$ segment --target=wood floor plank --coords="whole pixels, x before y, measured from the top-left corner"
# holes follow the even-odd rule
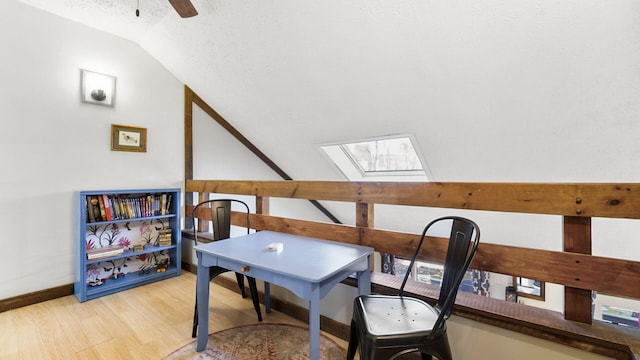
[[[195,275],[185,272],[180,276],[81,303],[72,295],[0,313],[0,328],[2,332],[0,339],[0,360],[60,359],[155,360],[160,359],[180,347],[193,341],[191,334],[195,297]],[[211,287],[209,331],[213,332],[237,326],[259,323],[250,298],[242,299],[239,294],[213,283]],[[263,320],[267,323],[285,323],[306,326],[306,324],[275,311],[267,315],[262,307]],[[346,342],[326,334],[333,339],[346,348]]]

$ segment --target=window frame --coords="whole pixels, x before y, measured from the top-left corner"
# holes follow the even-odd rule
[[[538,295],[529,291],[525,291],[525,286],[522,286],[520,281],[523,277],[513,276],[513,285],[516,289],[518,297],[522,297],[527,298],[543,301],[545,301],[545,282],[539,281],[540,285],[539,288],[540,290]],[[533,281],[538,281],[533,279],[524,278]]]
[[[432,177],[427,164],[425,160],[414,136],[410,134],[396,134],[351,140],[322,143],[317,146],[319,150],[338,170],[348,181],[404,181],[427,182],[431,181]],[[422,170],[400,170],[378,171],[363,171],[361,167],[352,156],[346,153],[346,145],[375,141],[381,141],[400,138],[406,138],[409,140],[417,158],[422,166]]]

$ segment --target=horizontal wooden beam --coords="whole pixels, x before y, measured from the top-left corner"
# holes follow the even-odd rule
[[[521,276],[551,283],[589,290],[594,290],[606,294],[636,298],[640,298],[640,287],[629,285],[635,284],[640,277],[640,262],[575,253],[559,252],[493,244],[486,242],[481,242],[471,268],[509,275]],[[250,215],[251,228],[258,230],[269,230],[373,247],[379,252],[388,253],[407,258],[411,257],[420,235],[415,234],[293,219],[254,214]],[[419,259],[428,262],[443,263],[446,254],[447,240],[443,238],[430,238],[424,243]],[[241,212],[232,212],[232,224],[245,227],[247,217]],[[209,220],[211,215],[206,208],[196,214],[198,218]],[[187,206],[186,210],[190,212],[191,206]]]
[[[509,212],[558,215],[567,216],[625,218],[640,219],[640,184],[632,183],[617,184],[613,183],[593,184],[569,183],[565,184],[503,183],[407,183],[361,182],[301,181],[248,181],[186,180],[186,192],[203,192],[250,195],[272,197],[324,200],[360,203],[385,204]]]
[[[637,283],[640,278],[640,262],[575,253],[559,252],[493,244],[486,242],[481,242],[470,268],[509,275],[520,276],[547,282],[588,290],[594,290],[606,294],[636,298],[640,298],[640,287],[629,285]],[[394,254],[398,256],[408,258],[412,255],[419,238],[419,234],[412,234],[372,229],[362,229],[363,235],[362,245],[370,246],[380,252]],[[446,255],[448,240],[441,238],[429,238],[423,245],[419,258],[427,262],[443,263]]]
[[[268,230],[299,235],[319,238],[347,243],[356,244],[360,243],[359,236],[359,230],[353,226],[343,225],[332,223],[325,223],[285,218],[256,214],[250,214],[250,228],[257,230]],[[232,211],[231,218],[232,225],[246,227],[246,213]],[[211,220],[211,214],[209,208],[205,207],[197,210],[195,215],[198,219],[207,220]],[[186,213],[191,214],[194,207],[193,205],[185,206]]]

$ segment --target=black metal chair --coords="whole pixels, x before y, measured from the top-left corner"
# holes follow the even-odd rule
[[[231,202],[242,204],[246,210],[246,225],[247,235],[250,231],[250,213],[248,205],[242,201],[234,199],[214,199],[201,202],[194,207],[192,214],[195,244],[198,244],[197,218],[196,213],[199,208],[205,205],[209,204],[211,210],[211,214],[213,229],[213,240],[216,241],[229,238],[231,227]],[[250,292],[256,312],[258,317],[258,321],[262,321],[259,299],[255,278],[247,276]],[[231,270],[216,266],[209,267],[209,279],[212,280],[217,276]],[[244,275],[236,272],[236,278],[243,298],[246,298],[244,283]],[[195,338],[197,334],[198,321],[197,310],[197,299],[196,301],[192,333],[192,337]]]
[[[431,359],[433,355],[440,360],[451,360],[452,356],[446,329],[446,320],[450,316],[460,284],[475,254],[480,239],[480,230],[473,221],[455,216],[449,216],[433,220],[424,229],[397,296],[373,295],[358,296],[355,300],[347,356],[348,360],[353,359],[358,348],[360,348],[360,360],[391,359],[413,352],[420,352],[422,359]],[[436,305],[432,306],[419,299],[403,296],[404,289],[423,242],[433,225],[445,222],[451,223],[451,229],[439,297]]]

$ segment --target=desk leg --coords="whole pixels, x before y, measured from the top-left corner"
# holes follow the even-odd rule
[[[320,286],[313,286],[311,293],[311,297],[309,303],[309,321],[310,343],[310,360],[320,360]]]
[[[201,254],[197,252],[198,258],[197,280],[196,289],[196,294],[198,307],[197,311],[198,315],[197,352],[205,351],[208,338],[208,332],[209,294],[210,289],[209,286],[209,268],[201,265]]]
[[[269,283],[265,281],[264,284],[264,295],[265,307],[265,311],[266,313],[270,313],[271,311],[271,307],[270,288],[270,283]]]
[[[371,259],[369,255],[368,260],[368,265],[366,269],[357,273],[358,285],[358,295],[369,295],[371,292],[371,282],[370,263]]]

